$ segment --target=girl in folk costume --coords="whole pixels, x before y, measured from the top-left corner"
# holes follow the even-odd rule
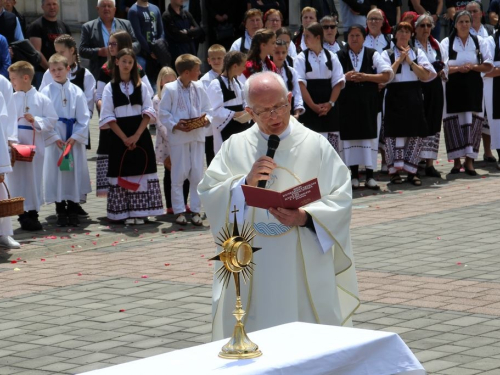
[[[164,166],[164,177],[163,182],[165,199],[167,207],[167,214],[173,214],[171,195],[171,168],[170,151],[168,143],[167,128],[161,123],[157,114],[156,124],[156,135],[155,152],[157,164]],[[163,67],[158,74],[157,83],[158,92],[153,99],[153,106],[156,114],[159,113],[159,106],[162,96],[162,89],[167,83],[175,81],[178,78],[176,73],[171,67]],[[186,206],[186,211],[190,210],[187,203],[189,192],[189,180],[185,180],[183,187],[184,198],[184,202]]]
[[[295,45],[291,43],[292,35],[291,31],[287,28],[283,27],[276,31],[276,35],[277,41],[284,41],[288,49],[288,53],[286,59],[288,66],[293,67],[294,60],[297,56]]]
[[[287,54],[288,49],[285,41],[280,39],[276,41],[276,46],[273,53],[273,61],[276,66],[277,72],[283,79],[288,89],[288,91],[292,93],[291,113],[297,120],[305,110],[298,80],[298,75],[294,68],[288,66],[287,59],[288,55]]]
[[[317,17],[317,9],[308,6],[303,8],[301,12],[301,26],[298,31],[294,35],[292,39],[295,46],[297,54],[308,48],[305,42],[304,32],[307,27],[313,23],[318,22]]]
[[[100,113],[102,104],[102,97],[104,88],[111,80],[113,76],[113,71],[116,65],[116,56],[119,51],[125,48],[132,49],[132,40],[130,34],[124,30],[120,30],[111,34],[109,38],[108,47],[109,57],[107,62],[101,67],[96,86],[95,97],[96,108]],[[108,162],[109,144],[108,140],[111,130],[109,129],[101,129],[99,133],[99,143],[97,151],[96,176],[96,195],[99,197],[107,197],[109,184],[107,175],[108,167]],[[147,88],[149,97],[153,97],[153,90],[147,77],[142,69],[138,64],[139,73],[141,80],[141,84]]]
[[[16,162],[12,173],[9,177],[9,186],[17,195],[25,198],[24,206],[25,212],[19,216],[19,221],[23,230],[33,231],[41,230],[42,226],[38,219],[38,212],[44,202],[42,184],[45,147],[43,132],[52,131],[58,120],[58,116],[49,98],[38,92],[31,84],[34,74],[34,67],[27,62],[19,61],[9,66],[9,77],[15,92],[12,100],[16,108],[18,135],[19,144],[36,146],[33,162]]]
[[[481,2],[476,0],[468,2],[465,9],[471,13],[472,17],[472,22],[470,32],[473,35],[479,36],[485,39],[494,34],[495,30],[493,26],[488,24],[484,24],[485,18],[483,15],[483,7]],[[482,135],[484,153],[483,157],[484,161],[493,163],[497,162],[493,154],[492,155],[490,129],[487,113],[485,111],[484,115],[485,121],[483,122]],[[486,96],[484,98],[486,102]]]
[[[436,170],[433,164],[437,157],[439,148],[444,102],[444,94],[442,81],[446,79],[447,71],[443,62],[443,58],[444,52],[438,41],[431,34],[434,24],[433,17],[427,13],[419,17],[415,23],[416,29],[413,45],[424,53],[438,74],[431,82],[421,82],[424,99],[424,110],[430,135],[424,138],[420,156],[426,163],[425,172],[426,176],[433,177],[441,177],[440,173]]]
[[[366,29],[367,33],[363,46],[374,49],[381,54],[383,51],[393,47],[391,28],[384,12],[377,8],[373,8],[367,15],[367,25]],[[385,88],[380,84],[379,105],[379,110],[380,114],[377,125],[380,129],[379,134],[379,143],[378,147],[381,155],[381,173],[387,174],[388,170],[385,158],[385,151],[384,136],[382,120],[382,109],[385,92]]]
[[[486,41],[488,42],[490,51],[492,51],[494,69],[485,75],[483,80],[484,84],[483,93],[484,91],[485,107],[488,118],[488,122],[490,127],[491,145],[491,149],[496,149],[498,156],[497,169],[500,169],[500,98],[500,28],[497,23],[497,30],[494,35],[489,37]]]
[[[378,138],[380,129],[379,96],[378,84],[387,84],[394,76],[391,66],[383,60],[378,52],[371,48],[364,47],[366,32],[362,25],[353,25],[347,30],[348,44],[337,55],[345,73],[346,84],[338,99],[340,126],[340,135],[342,146],[342,153],[344,162],[351,170],[351,184],[353,189],[359,188],[359,165],[364,165],[366,169],[366,178],[365,187],[376,191],[379,187],[374,178],[373,172],[377,164]]]
[[[258,9],[250,9],[245,12],[243,23],[245,30],[244,36],[234,41],[230,49],[232,51],[238,51],[246,53],[250,50],[252,40],[257,30],[264,28],[263,21],[263,13]]]
[[[445,85],[445,104],[443,118],[443,124],[448,160],[454,159],[454,166],[450,173],[455,174],[460,173],[461,163],[461,158],[465,157],[464,169],[467,174],[473,176],[477,175],[473,163],[478,155],[484,118],[483,97],[483,80],[480,73],[489,73],[493,69],[491,52],[486,41],[482,38],[470,34],[470,26],[472,22],[472,15],[467,11],[458,11],[454,19],[454,28],[451,34],[441,42],[444,54],[442,59],[449,66],[448,80]]]
[[[108,171],[109,187],[107,206],[107,217],[112,220],[125,220],[125,225],[136,224],[143,224],[146,217],[164,214],[160,187],[155,160],[154,148],[151,136],[147,128],[148,122],[156,120],[152,102],[147,89],[141,82],[135,54],[132,50],[127,48],[121,50],[116,56],[116,66],[113,71],[113,80],[106,85],[103,93],[99,127],[103,129],[110,128],[112,132],[109,136],[109,167]]]
[[[332,52],[336,53],[346,44],[342,41],[338,41],[337,39],[339,35],[338,32],[338,24],[337,19],[331,16],[325,16],[319,21],[323,29],[324,37],[324,42],[323,47],[328,50]]]
[[[80,202],[85,202],[87,194],[91,192],[91,187],[85,148],[88,142],[89,131],[88,127],[90,118],[87,99],[82,90],[70,82],[67,76],[71,68],[66,57],[55,53],[48,61],[52,82],[42,90],[42,94],[49,97],[59,117],[54,129],[45,132],[46,155],[44,162],[44,194],[46,203],[56,203],[57,226],[76,226],[80,224],[78,216],[81,211]],[[58,161],[65,148],[70,148],[70,153],[65,158],[73,158],[73,167],[63,171],[58,167]]]
[[[255,34],[252,40],[252,44],[247,56],[247,59],[243,73],[242,81],[246,81],[246,78],[255,73],[266,71],[276,72],[276,67],[269,57],[273,53],[276,42],[276,36],[274,31],[266,29],[260,29]]]
[[[11,160],[9,154],[9,146],[5,131],[3,128],[0,132],[0,186],[0,200],[8,199],[8,195],[4,183],[7,187],[6,174],[12,172]],[[13,232],[11,218],[9,217],[0,218],[0,248],[17,249],[21,247],[19,243],[12,238]],[[13,120],[11,116],[14,111],[7,111],[9,103],[8,104],[5,100],[1,90],[0,93],[0,123],[5,127]]]
[[[207,93],[211,103],[212,126],[214,137],[214,150],[216,154],[219,151],[224,141],[228,139],[233,134],[239,133],[249,128],[250,122],[241,123],[233,119],[246,114],[244,109],[246,105],[243,93],[243,86],[237,79],[245,69],[246,55],[238,51],[231,51],[225,54],[222,74],[210,83]]]
[[[412,25],[406,22],[402,22],[397,25],[395,37],[396,46],[382,53],[382,57],[386,63],[391,65],[395,76],[391,83],[387,85],[384,102],[384,130],[387,162],[392,183],[397,184],[403,183],[399,173],[402,169],[408,172],[407,181],[418,187],[422,184],[417,174],[423,137],[430,136],[425,115],[420,81],[428,82],[436,77],[436,72],[423,51],[416,48],[410,48],[409,43],[413,30]]]
[[[264,18],[264,26],[266,29],[270,29],[274,31],[276,35],[277,39],[279,39],[279,35],[286,33],[288,39],[287,42],[288,54],[291,60],[297,56],[296,46],[291,42],[292,34],[287,28],[281,26],[283,22],[283,17],[282,13],[278,10],[274,9],[271,9],[265,13]],[[291,65],[293,66],[293,62]]]
[[[305,113],[301,115],[299,119],[304,125],[326,137],[338,153],[340,152],[339,135],[338,136],[339,127],[338,110],[333,109],[341,90],[345,84],[345,80],[341,64],[335,54],[323,48],[323,29],[319,23],[312,23],[305,29],[304,34],[307,49],[301,52],[295,61],[294,67],[297,72],[303,100],[305,105]]]

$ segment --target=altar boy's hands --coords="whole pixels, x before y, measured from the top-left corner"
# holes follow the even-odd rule
[[[307,215],[306,211],[301,208],[296,209],[274,208],[270,208],[269,211],[281,224],[288,226],[304,226],[307,221]]]
[[[24,116],[25,119],[32,124],[33,124],[35,120],[32,114],[28,113],[27,112]]]
[[[56,140],[56,142],[57,146],[61,149],[63,149],[65,145],[65,142],[60,139]]]

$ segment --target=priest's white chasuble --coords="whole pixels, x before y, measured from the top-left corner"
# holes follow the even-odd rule
[[[349,170],[325,138],[305,127],[290,116],[291,132],[280,143],[274,157],[277,166],[267,184],[268,189],[281,191],[314,178],[318,178],[322,199],[303,207],[313,218],[316,233],[305,227],[287,227],[275,219],[267,210],[246,206],[243,199],[238,199],[242,189],[236,185],[250,172],[254,162],[267,151],[267,141],[256,125],[244,132],[234,135],[226,141],[210,165],[203,180],[197,188],[207,213],[214,239],[227,222],[232,227],[233,205],[239,202],[238,224],[241,228],[243,221],[251,225],[257,234],[250,245],[263,248],[254,254],[254,273],[247,285],[241,281],[241,292],[243,307],[246,311],[245,326],[248,332],[296,321],[335,325],[352,325],[350,318],[359,305],[358,291],[349,231],[351,216],[352,195]],[[216,340],[231,336],[235,322],[232,312],[235,306],[235,290],[232,278],[227,289],[214,277],[213,294],[213,328],[212,339]],[[215,262],[216,270],[221,266],[222,262]]]

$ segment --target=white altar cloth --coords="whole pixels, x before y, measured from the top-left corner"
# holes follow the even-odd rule
[[[218,354],[227,339],[155,356],[86,373],[83,375],[146,375],[201,374],[244,375],[248,374],[297,375],[317,375],[321,374],[344,375],[410,375],[426,375],[425,370],[407,346],[397,334],[383,331],[377,331],[295,322],[253,332],[248,334],[251,340],[257,344],[263,353],[261,357],[244,360],[230,360],[219,358]]]

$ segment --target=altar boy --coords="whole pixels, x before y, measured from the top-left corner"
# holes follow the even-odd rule
[[[185,208],[183,197],[183,184],[186,178],[190,181],[190,204],[192,215],[191,220],[194,225],[201,226],[202,222],[200,215],[201,203],[198,196],[197,187],[203,176],[203,157],[205,149],[205,128],[189,130],[184,120],[198,117],[207,113],[206,126],[210,125],[209,111],[211,110],[209,100],[202,84],[197,82],[200,72],[201,60],[196,56],[189,54],[183,54],[176,59],[175,66],[179,76],[177,80],[166,84],[159,106],[159,116],[161,123],[165,125],[167,129],[168,139],[171,155],[172,204],[177,224],[186,225]]]
[[[49,203],[56,202],[57,226],[79,226],[78,211],[78,203],[86,201],[86,194],[91,193],[90,179],[85,149],[88,142],[88,125],[90,116],[85,95],[81,89],[68,80],[67,75],[70,69],[67,58],[59,54],[54,54],[48,59],[49,71],[54,81],[43,89],[42,93],[51,99],[59,119],[54,129],[45,132],[46,157],[45,157],[43,178],[44,182],[45,202]],[[71,147],[70,153],[64,157],[68,161],[72,160],[73,164],[69,170],[61,170],[57,165],[64,149]]]
[[[58,118],[50,99],[36,90],[31,84],[34,74],[34,67],[29,63],[22,60],[13,64],[8,68],[10,80],[15,91],[12,102],[16,107],[19,144],[36,146],[33,162],[17,161],[9,178],[9,189],[17,195],[25,198],[24,206],[25,212],[19,216],[19,221],[23,230],[34,231],[41,230],[42,226],[38,219],[38,212],[44,201],[43,196],[42,182],[45,148],[43,132],[52,131]]]

